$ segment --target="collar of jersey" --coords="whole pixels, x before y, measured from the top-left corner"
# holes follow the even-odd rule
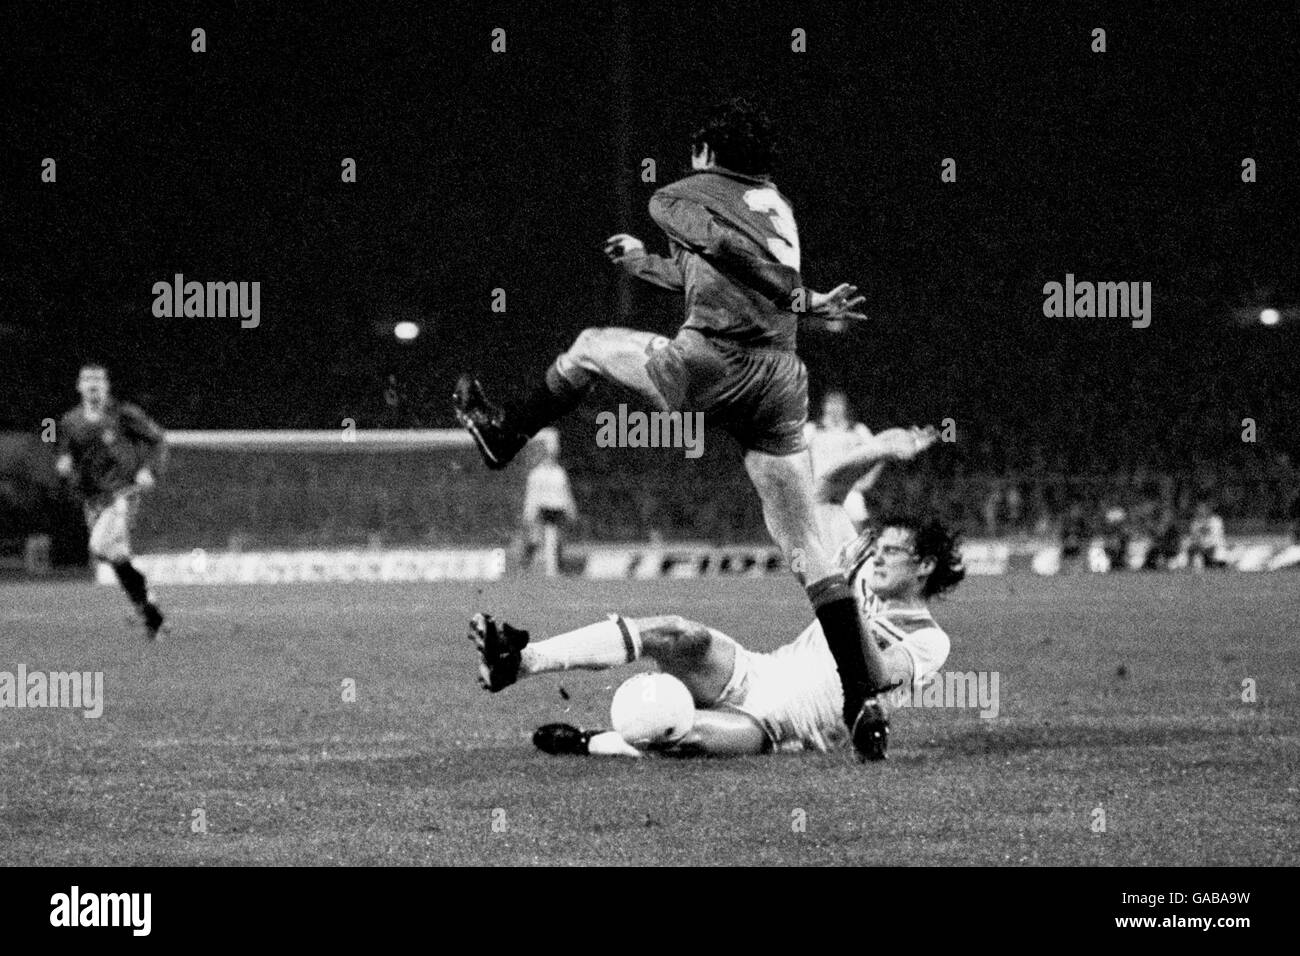
[[[716,165],[708,169],[696,171],[696,175],[713,173],[752,185],[771,185],[772,181],[771,176],[756,176],[745,174],[723,167]]]

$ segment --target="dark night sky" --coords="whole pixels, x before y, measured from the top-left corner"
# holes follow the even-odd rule
[[[1071,445],[1086,428],[1168,437],[1253,414],[1293,437],[1298,329],[1239,329],[1230,318],[1235,306],[1299,305],[1298,33],[1295,5],[982,5],[917,13],[886,4],[692,4],[630,4],[623,45],[612,6],[508,5],[321,6],[252,3],[119,13],[117,3],[20,4],[6,16],[1,220],[8,247],[0,277],[0,426],[28,429],[71,403],[76,364],[93,355],[113,368],[120,393],[141,399],[169,427],[332,427],[348,415],[365,424],[452,424],[441,398],[463,366],[502,386],[541,369],[582,327],[613,322],[618,281],[599,253],[603,237],[626,229],[664,248],[644,209],[653,187],[637,178],[642,157],[656,158],[662,185],[686,169],[688,135],[703,107],[738,92],[761,100],[782,131],[777,183],[796,205],[807,283],[859,282],[876,323],[847,335],[800,338],[815,390],[845,385],[871,425],[955,417],[989,438],[1010,431]],[[235,320],[153,318],[151,285],[179,271],[195,279],[262,281],[262,327],[244,331]],[[1135,331],[1123,319],[1044,319],[1042,283],[1077,277],[1154,283],[1153,326]],[[632,324],[670,332],[681,316],[677,300],[648,288],[634,292]],[[402,317],[422,321],[425,335],[404,349],[375,326]],[[383,379],[396,371],[408,405],[384,418]],[[38,182],[42,157],[58,159],[58,184]],[[358,184],[338,181],[342,156],[358,160]],[[627,51],[628,90],[612,84],[620,48]],[[625,149],[615,133],[623,95],[631,128]],[[1258,160],[1259,183],[1240,182],[1241,157]],[[188,51],[193,26],[208,30],[208,53]],[[939,161],[957,158],[958,183],[940,183]],[[809,53],[790,53],[792,28],[808,30]],[[1090,30],[1105,27],[1109,52],[1090,53]],[[491,54],[489,32],[507,29],[508,53]],[[508,291],[506,315],[488,310],[495,286]],[[627,177],[630,211],[620,211],[618,177]]]

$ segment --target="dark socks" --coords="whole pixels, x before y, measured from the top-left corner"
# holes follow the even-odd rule
[[[147,583],[145,578],[133,565],[130,560],[111,563],[121,585],[133,604],[141,606],[147,603]]]
[[[843,575],[835,574],[806,586],[807,592],[837,667],[844,693],[844,718],[847,725],[852,725],[866,699],[886,684],[886,675],[880,672],[879,663],[871,659],[864,649],[869,638],[861,617],[857,600]]]
[[[558,372],[553,363],[547,370],[544,381],[540,383],[519,403],[511,406],[507,412],[507,422],[510,427],[522,434],[530,437],[578,406],[591,386],[576,386]]]

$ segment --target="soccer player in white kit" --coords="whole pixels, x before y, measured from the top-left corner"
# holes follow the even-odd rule
[[[558,435],[554,429],[544,429],[537,434],[542,451],[542,459],[529,471],[526,481],[523,512],[523,521],[526,538],[524,546],[524,564],[532,566],[539,549],[542,553],[542,563],[548,576],[559,574],[561,544],[560,537],[562,525],[577,520],[577,508],[566,472],[558,461],[559,449]]]
[[[854,449],[863,446],[873,435],[864,423],[854,421],[846,395],[842,391],[832,390],[825,395],[819,420],[805,424],[805,436],[811,455],[814,478],[818,479],[835,464],[844,460]],[[857,528],[861,528],[868,519],[865,495],[874,484],[884,466],[882,461],[871,469],[851,487],[841,502],[844,512]]]
[[[670,749],[681,754],[738,755],[791,750],[830,750],[849,738],[842,714],[843,692],[836,665],[817,620],[792,641],[772,653],[755,653],[722,632],[676,615],[634,619],[617,616],[531,645],[525,632],[480,614],[471,623],[470,636],[481,652],[480,683],[495,692],[523,677],[577,668],[599,670],[647,657],[688,686],[697,706],[696,718],[691,732]],[[905,516],[884,517],[878,529],[855,537],[845,515],[840,524],[840,561],[858,596],[866,628],[894,688],[926,684],[946,660],[951,642],[929,613],[928,600],[958,584],[965,577],[955,536],[936,522]],[[817,483],[819,498],[829,500],[882,461],[910,459],[934,441],[933,431],[891,429],[873,437]],[[539,727],[533,742],[549,753],[641,756],[614,731],[584,731],[562,723]]]

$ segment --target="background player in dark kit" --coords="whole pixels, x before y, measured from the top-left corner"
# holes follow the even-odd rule
[[[57,472],[70,480],[83,499],[92,555],[112,566],[122,587],[140,615],[150,639],[156,639],[164,624],[164,617],[149,589],[144,575],[131,563],[130,530],[141,494],[154,486],[155,475],[167,459],[164,431],[137,406],[111,398],[107,370],[91,363],[81,368],[76,386],[83,401],[62,416],[58,428]]]

